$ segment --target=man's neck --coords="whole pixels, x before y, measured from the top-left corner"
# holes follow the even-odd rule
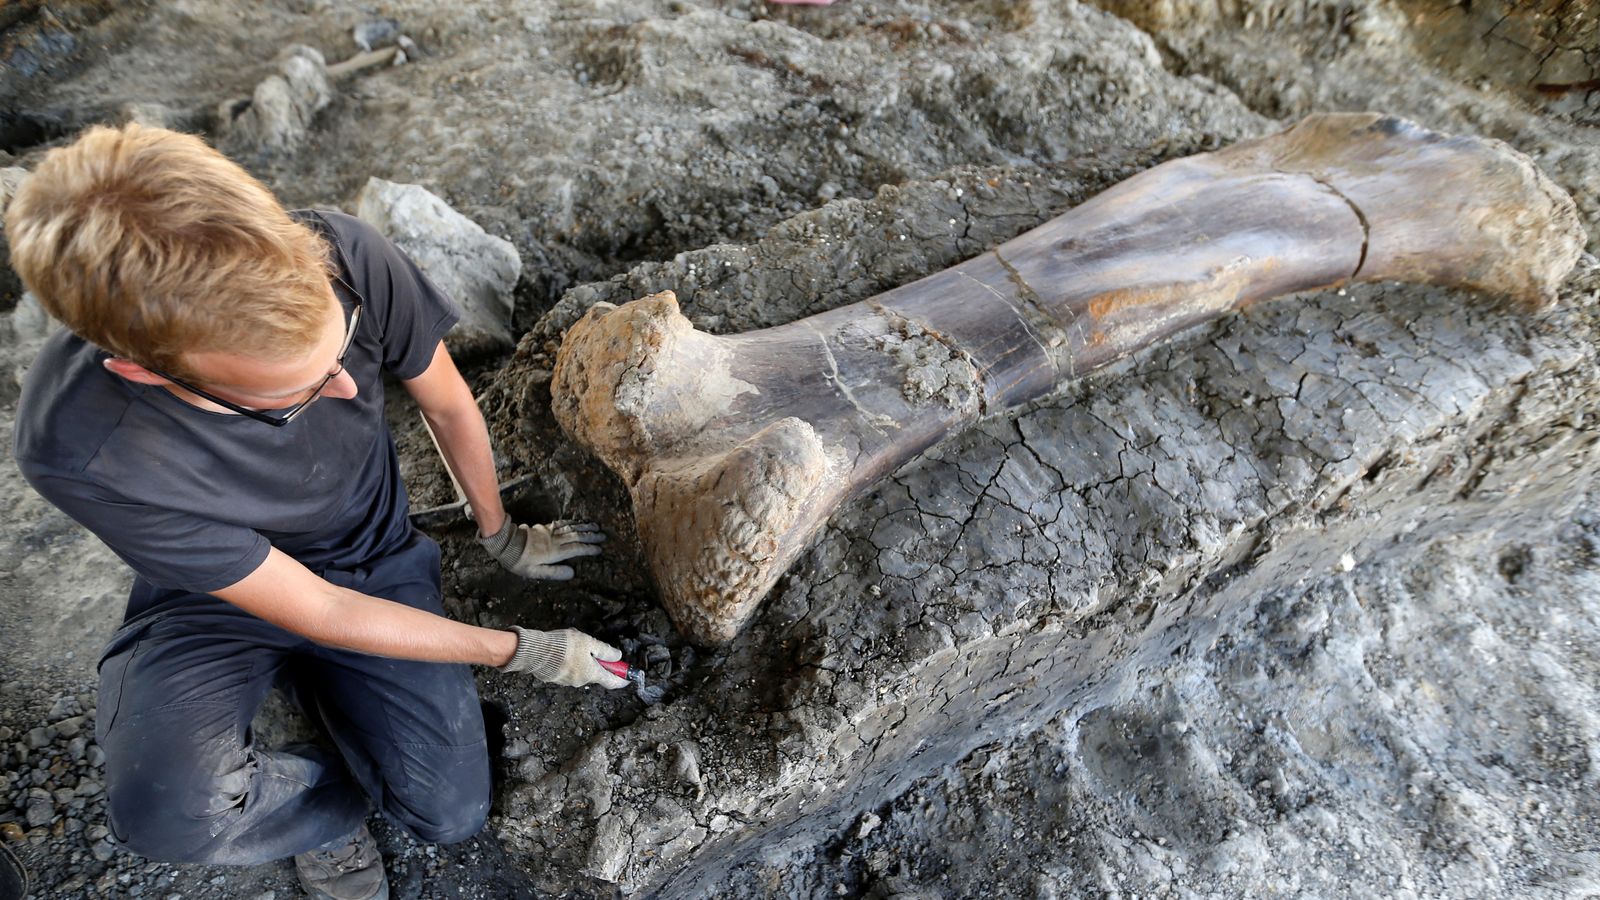
[[[238,413],[220,405],[212,402],[175,384],[168,383],[160,386],[178,399],[187,404],[206,411],[231,415],[238,415]]]

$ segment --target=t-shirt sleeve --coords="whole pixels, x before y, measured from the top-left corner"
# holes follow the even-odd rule
[[[355,283],[369,308],[362,315],[371,315],[378,329],[384,356],[384,367],[398,378],[407,379],[420,375],[428,368],[440,340],[460,318],[460,309],[421,270],[413,260],[369,223],[344,214],[324,211],[323,216],[340,236]]]
[[[18,461],[26,479],[45,498],[93,533],[145,580],[159,586],[206,593],[230,586],[254,571],[266,558],[271,548],[270,541],[250,528],[208,520],[194,515],[129,501],[90,482]]]

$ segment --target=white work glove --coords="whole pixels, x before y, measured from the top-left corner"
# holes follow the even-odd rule
[[[498,670],[510,673],[528,673],[545,682],[575,687],[596,684],[608,689],[624,688],[630,683],[626,679],[611,673],[597,663],[597,659],[612,661],[622,659],[619,650],[584,633],[570,628],[547,632],[511,626],[518,638],[517,648],[511,660]]]
[[[515,525],[508,515],[499,531],[492,535],[478,538],[480,544],[508,570],[524,577],[548,580],[570,580],[574,573],[570,566],[554,564],[577,557],[599,555],[603,550],[598,545],[606,540],[606,535],[595,525],[587,523],[555,522],[548,525]]]

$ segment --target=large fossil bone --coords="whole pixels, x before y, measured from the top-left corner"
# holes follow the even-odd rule
[[[693,641],[716,644],[731,639],[836,508],[942,439],[980,419],[1022,404],[1167,337],[1258,300],[1357,281],[1393,280],[1458,286],[1511,297],[1532,309],[1550,302],[1585,242],[1574,204],[1521,154],[1496,141],[1440,135],[1400,119],[1372,114],[1315,115],[1278,134],[1155,166],[978,258],[864,301],[774,328],[727,337],[696,332],[668,291],[617,307],[600,303],[569,330],[558,355],[552,383],[554,412],[561,425],[629,484],[640,537],[664,603],[679,629]]]

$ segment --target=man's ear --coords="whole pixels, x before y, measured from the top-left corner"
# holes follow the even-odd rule
[[[155,385],[161,385],[170,384],[169,380],[128,359],[116,357],[110,357],[103,361],[104,367],[111,372],[129,381],[142,384]]]

